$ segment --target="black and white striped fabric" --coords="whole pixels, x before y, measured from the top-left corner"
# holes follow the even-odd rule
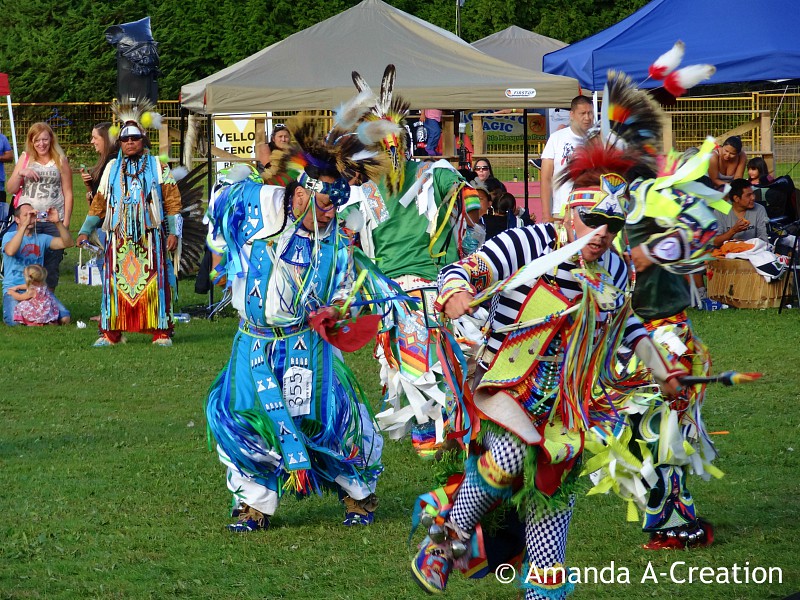
[[[504,231],[484,244],[477,252],[491,269],[490,279],[485,285],[508,278],[520,268],[543,255],[553,251],[558,236],[552,224],[539,224]],[[520,309],[532,286],[524,285],[493,297],[490,315],[492,331],[487,348],[494,353],[498,350],[506,334],[494,330],[513,324],[517,317]],[[557,286],[565,297],[571,301],[582,293],[581,285],[572,275],[571,271],[579,266],[575,262],[565,261],[559,265],[554,274],[544,276],[548,282]],[[625,263],[615,252],[608,251],[598,261],[610,273],[616,287],[623,290],[627,288],[627,269]],[[440,289],[447,280],[456,278],[468,281],[475,286],[478,282],[470,279],[460,260],[444,268],[439,275],[438,284]],[[640,338],[647,336],[647,332],[638,318],[633,315],[627,320],[624,344],[633,348]],[[621,307],[625,297],[619,296],[617,309]],[[601,313],[600,320],[605,320],[607,313]]]

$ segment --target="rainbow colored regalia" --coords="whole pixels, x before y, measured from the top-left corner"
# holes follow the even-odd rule
[[[594,429],[594,439],[586,445],[596,455],[588,464],[586,470],[594,473],[596,484],[591,493],[613,491],[629,502],[628,519],[637,520],[637,508],[644,512],[643,530],[652,536],[646,547],[654,549],[710,544],[714,539],[711,526],[697,517],[694,501],[686,485],[687,474],[696,474],[706,480],[723,475],[712,463],[717,454],[703,421],[702,408],[705,396],[705,384],[688,385],[677,398],[664,398],[654,381],[648,383],[617,403],[617,418],[611,427]],[[640,178],[632,182],[630,208],[625,229],[630,247],[639,247],[654,264],[637,275],[632,297],[632,307],[669,360],[679,362],[690,376],[708,376],[711,370],[710,353],[693,329],[685,309],[692,303],[687,274],[705,270],[717,231],[717,222],[711,209],[730,210],[721,193],[698,182],[707,172],[713,141],[708,139],[697,154],[686,160],[673,152],[662,159],[662,171],[656,178]],[[644,368],[636,358],[623,356],[620,370],[633,373]]]
[[[87,223],[96,227],[100,222],[108,237],[105,252],[105,265],[102,287],[101,330],[151,333],[155,330],[172,330],[172,298],[175,281],[173,266],[166,249],[167,233],[177,233],[176,217],[182,207],[177,185],[167,164],[145,150],[141,157],[132,161],[121,154],[107,165],[88,213]]]
[[[480,207],[477,195],[448,161],[418,162],[409,159],[407,137],[403,126],[409,105],[393,91],[395,72],[393,64],[385,69],[379,97],[358,130],[368,133],[372,130],[391,160],[392,169],[380,180],[367,182],[352,191],[349,205],[359,210],[364,222],[358,231],[364,252],[410,296],[418,300],[417,307],[396,301],[384,319],[375,352],[381,366],[381,380],[386,391],[382,410],[377,416],[381,429],[392,439],[400,439],[410,432],[415,450],[424,457],[433,456],[443,445],[447,437],[463,430],[466,425],[464,413],[460,406],[461,398],[453,394],[445,380],[459,378],[459,374],[449,373],[437,353],[441,336],[453,335],[443,329],[440,316],[433,306],[436,295],[436,279],[441,268],[463,256],[464,239],[471,234],[466,225],[465,214]],[[457,326],[457,336],[467,345],[471,335],[477,343],[481,324],[467,317]],[[353,80],[359,92],[369,91],[369,85],[354,71]]]

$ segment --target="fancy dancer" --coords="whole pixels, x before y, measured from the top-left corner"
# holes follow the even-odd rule
[[[182,206],[178,186],[167,164],[149,152],[145,145],[144,123],[161,117],[151,112],[152,104],[142,99],[131,105],[114,100],[112,110],[123,125],[117,129],[120,146],[118,156],[107,164],[77,240],[78,246],[87,243],[90,235],[100,226],[107,233],[101,307],[100,336],[94,343],[94,347],[106,347],[126,342],[122,332],[137,332],[151,335],[153,344],[167,347],[172,345],[173,323],[172,305],[175,274],[170,256],[179,246],[179,216]]]
[[[377,416],[382,431],[392,439],[400,439],[410,432],[414,449],[423,457],[433,457],[445,444],[447,434],[464,429],[463,413],[458,406],[460,400],[445,383],[449,375],[445,373],[436,351],[440,337],[448,334],[435,307],[436,279],[441,268],[465,255],[463,248],[470,245],[480,203],[478,195],[447,160],[421,162],[411,161],[405,122],[409,104],[394,93],[395,65],[388,65],[385,70],[378,99],[359,127],[360,134],[381,144],[390,158],[391,169],[382,179],[373,179],[354,189],[350,205],[361,212],[364,224],[359,230],[362,247],[384,273],[396,281],[408,295],[418,300],[418,307],[398,302],[384,320],[375,351],[381,365],[381,380],[386,390],[382,411]],[[461,338],[479,338],[480,322],[477,326],[465,316],[458,333]],[[360,93],[370,92],[370,86],[354,71],[353,80]]]
[[[473,254],[441,271],[437,305],[450,319],[469,313],[476,293],[504,280],[502,291],[494,297],[486,348],[480,358],[472,404],[481,420],[474,424],[472,449],[463,479],[454,478],[443,488],[419,498],[413,519],[428,526],[428,533],[411,565],[417,583],[430,592],[442,591],[454,566],[474,577],[524,549],[529,563],[520,572],[538,575],[522,583],[528,600],[563,599],[571,589],[564,567],[567,535],[574,501],[573,492],[588,430],[605,415],[606,389],[622,385],[614,370],[616,349],[623,343],[643,358],[667,393],[675,394],[680,371],[662,357],[638,318],[631,312],[627,296],[628,270],[620,255],[610,250],[614,237],[624,227],[626,182],[622,176],[638,159],[638,151],[588,142],[573,154],[576,172],[564,222],[570,242],[580,239],[584,245],[576,255],[572,246],[556,250],[558,234],[551,223],[504,231]],[[480,519],[503,503],[516,508],[522,522],[506,521],[504,529],[517,528],[518,548],[505,548],[503,557],[491,556],[488,536],[483,535]]]

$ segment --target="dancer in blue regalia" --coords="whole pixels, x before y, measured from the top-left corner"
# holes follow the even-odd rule
[[[353,245],[336,217],[338,208],[348,200],[350,188],[346,180],[358,174],[368,180],[382,175],[386,165],[385,153],[371,151],[347,128],[346,109],[327,136],[318,130],[321,119],[302,114],[289,126],[295,145],[272,155],[272,175],[287,174],[294,179],[284,188],[245,180],[222,188],[210,205],[210,244],[218,259],[217,273],[226,279],[226,291],[242,320],[234,340],[230,361],[211,387],[206,407],[209,428],[216,441],[219,458],[227,468],[227,485],[234,497],[232,531],[247,532],[267,528],[284,491],[305,495],[335,490],[345,505],[345,525],[371,524],[377,504],[376,486],[381,470],[382,438],[373,426],[373,416],[338,347],[347,349],[353,335],[359,335],[359,325],[349,318],[389,290],[390,284]]]

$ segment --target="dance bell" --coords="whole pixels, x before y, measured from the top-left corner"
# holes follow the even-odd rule
[[[430,539],[435,543],[439,544],[445,541],[446,537],[445,530],[440,525],[433,523],[435,524],[431,525],[428,531]]]
[[[689,532],[685,530],[682,530],[678,532],[677,536],[679,540],[685,544],[689,539],[690,534],[689,533]]]
[[[434,523],[434,516],[424,510],[421,515],[420,520],[421,524],[426,528],[430,528]]]
[[[701,529],[689,534],[688,543],[689,545],[693,545],[698,543],[704,538],[705,532]]]
[[[451,543],[451,549],[453,557],[457,559],[463,556],[467,553],[467,547],[462,541],[458,540],[453,540]]]

